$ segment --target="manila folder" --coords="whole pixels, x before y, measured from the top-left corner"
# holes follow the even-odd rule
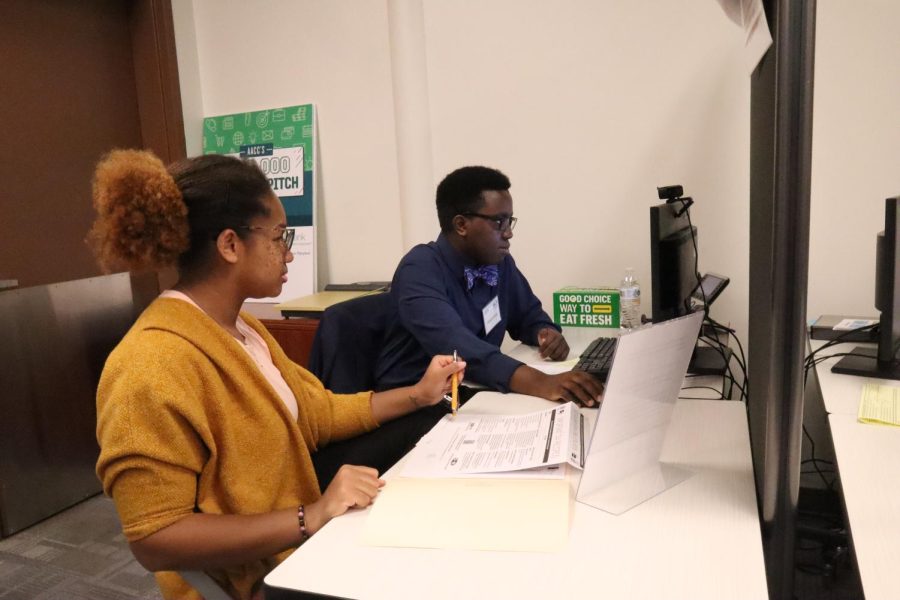
[[[568,539],[570,499],[570,487],[566,480],[479,479],[425,479],[397,477],[389,480],[378,496],[367,519],[363,535],[363,544],[375,546],[507,551],[553,552],[563,549]]]

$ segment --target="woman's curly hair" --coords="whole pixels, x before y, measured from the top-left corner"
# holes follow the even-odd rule
[[[97,218],[87,238],[102,267],[108,271],[122,268],[134,271],[155,270],[176,264],[182,272],[204,267],[213,250],[216,238],[224,229],[234,229],[240,237],[247,236],[246,227],[254,217],[269,215],[263,197],[273,193],[265,175],[253,161],[222,155],[207,155],[183,160],[166,167],[151,152],[135,150],[115,150],[102,159],[95,171],[93,192]]]
[[[108,272],[125,268],[132,271],[154,270],[175,264],[178,258],[189,246],[188,210],[182,199],[182,195],[175,181],[158,158],[150,152],[134,150],[115,150],[104,157],[96,167],[93,182],[93,201],[97,217],[88,235],[88,240],[94,251],[101,266]]]

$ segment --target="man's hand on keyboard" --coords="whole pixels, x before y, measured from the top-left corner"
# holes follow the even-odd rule
[[[595,407],[599,405],[604,391],[603,384],[589,373],[577,371],[569,371],[555,375],[548,375],[550,389],[545,398],[566,402],[571,401],[586,407]]]
[[[548,358],[555,361],[560,361],[567,358],[569,351],[569,347],[563,335],[557,330],[550,327],[546,327],[538,332],[539,353],[542,358]]]
[[[509,383],[510,391],[544,398],[550,400],[563,402],[572,401],[587,407],[597,407],[602,397],[604,388],[601,382],[589,373],[582,371],[569,371],[554,375],[549,375],[523,364],[514,371]]]

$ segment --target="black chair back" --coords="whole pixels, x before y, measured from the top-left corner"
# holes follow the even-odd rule
[[[321,380],[326,388],[336,393],[351,393],[374,389],[374,372],[391,308],[390,293],[376,293],[339,303],[326,309],[323,314],[312,345],[309,366],[309,370]]]

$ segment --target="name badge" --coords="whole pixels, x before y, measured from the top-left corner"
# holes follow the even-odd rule
[[[486,335],[500,322],[501,318],[499,306],[499,297],[494,297],[483,309],[484,329]]]

